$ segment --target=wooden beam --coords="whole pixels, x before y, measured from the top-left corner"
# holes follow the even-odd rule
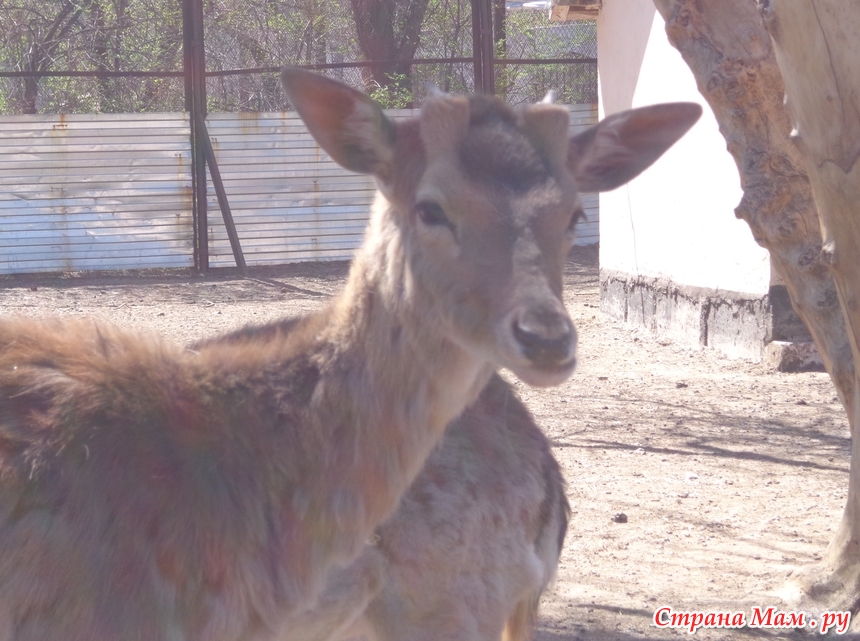
[[[561,22],[575,20],[596,20],[602,5],[602,2],[589,2],[585,3],[574,0],[553,0],[549,16],[551,22]]]

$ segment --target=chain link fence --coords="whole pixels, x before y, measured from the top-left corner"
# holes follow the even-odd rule
[[[420,39],[412,61],[388,65],[381,83],[379,70],[360,65],[364,60],[349,0],[204,0],[207,108],[209,112],[278,111],[287,108],[276,70],[285,64],[328,66],[320,71],[370,93],[386,107],[395,108],[421,104],[429,81],[448,93],[474,92],[472,9],[469,0],[429,0],[421,22]],[[0,3],[0,72],[29,72],[28,77],[0,77],[0,113],[76,113],[173,112],[185,110],[183,67],[183,23],[177,0],[29,0],[21,6]],[[514,9],[505,12],[504,38],[496,42],[494,71],[496,92],[513,104],[540,100],[551,88],[557,91],[560,103],[588,103],[597,101],[596,30],[594,22],[550,23],[547,10]],[[588,62],[543,63],[552,59],[584,59]],[[99,77],[81,77],[96,71]]]
[[[33,74],[0,78],[0,113],[97,113],[182,111],[184,107],[184,83],[182,75],[183,26],[180,2],[165,0],[25,0],[21,2],[0,2],[0,73]]]
[[[539,64],[541,60],[582,58],[595,60],[597,56],[596,22],[590,21],[575,21],[556,23],[549,21],[546,12],[524,9],[506,12],[506,36],[502,53],[497,51],[496,78],[496,91],[512,104],[535,102],[543,98],[550,89],[556,91],[558,101],[565,104],[597,103],[597,63]],[[531,64],[504,64],[504,59],[529,60]]]

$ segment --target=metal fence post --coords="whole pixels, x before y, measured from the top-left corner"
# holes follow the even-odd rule
[[[484,93],[495,94],[493,53],[494,49],[492,21],[492,0],[471,0],[475,91]]]
[[[192,203],[192,214],[194,230],[194,261],[196,270],[205,273],[209,270],[208,224],[206,190],[206,172],[205,149],[199,124],[206,114],[205,59],[203,33],[203,9],[202,0],[183,0],[183,61],[185,80],[185,106],[189,114],[191,137]]]

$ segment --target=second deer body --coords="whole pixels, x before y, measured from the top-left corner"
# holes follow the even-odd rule
[[[358,560],[346,568],[332,572],[318,605],[299,619],[280,641],[333,641],[362,635],[373,641],[500,641],[523,641],[531,639],[540,596],[554,577],[567,526],[569,509],[562,477],[547,440],[517,397],[500,378],[495,376],[476,402],[449,426],[442,440],[392,516],[377,529],[372,540]]]

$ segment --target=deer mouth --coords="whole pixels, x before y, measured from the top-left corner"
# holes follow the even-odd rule
[[[550,308],[538,308],[521,310],[512,314],[506,328],[505,342],[510,360],[506,365],[516,375],[527,384],[544,387],[559,385],[570,376],[576,365],[577,333],[568,315],[554,307]]]
[[[526,384],[537,387],[551,387],[560,385],[570,377],[576,367],[577,361],[575,355],[572,355],[569,360],[564,363],[552,366],[518,365],[508,365],[509,369]]]

